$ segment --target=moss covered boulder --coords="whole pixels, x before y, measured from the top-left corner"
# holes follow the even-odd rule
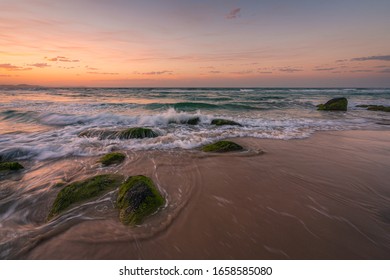
[[[338,98],[334,98],[330,100],[324,104],[321,104],[317,105],[318,110],[335,111],[347,111],[348,101],[346,98],[342,97]]]
[[[227,125],[231,125],[242,126],[241,124],[231,120],[221,119],[213,119],[211,122],[212,125],[220,126]]]
[[[87,201],[91,199],[102,195],[110,190],[117,188],[123,180],[123,176],[115,174],[104,174],[95,176],[82,181],[78,181],[70,184],[64,187],[58,194],[53,204],[48,216],[48,220],[52,219],[53,217],[75,205],[75,204]]]
[[[113,153],[109,153],[100,158],[99,162],[101,163],[105,166],[122,163],[126,157],[125,154],[118,152],[111,152]]]
[[[193,117],[195,118],[191,118],[185,121],[184,123],[190,125],[196,125],[200,122],[200,118],[198,117]]]
[[[0,171],[16,171],[24,168],[20,163],[16,162],[0,162]]]
[[[355,107],[359,107],[366,108],[368,110],[373,111],[377,111],[390,112],[390,106],[376,105],[358,105]]]
[[[126,225],[136,225],[141,223],[148,216],[156,212],[161,207],[165,204],[165,200],[156,187],[151,179],[142,175],[129,177],[120,187],[117,202],[117,206],[120,211],[119,216],[122,223]]]
[[[84,131],[78,134],[79,137],[97,137],[102,140],[105,139],[132,139],[153,138],[159,136],[156,132],[151,129],[147,128],[139,127],[132,127],[134,128],[130,128],[121,130],[104,130],[92,129]]]
[[[214,152],[221,153],[228,152],[239,151],[243,150],[243,147],[233,142],[229,141],[220,141],[207,145],[204,146],[200,149],[205,152]]]

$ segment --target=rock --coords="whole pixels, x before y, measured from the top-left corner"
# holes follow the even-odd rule
[[[0,171],[14,171],[19,170],[24,168],[20,163],[16,162],[0,162]]]
[[[136,225],[141,223],[148,216],[156,212],[160,207],[164,205],[165,200],[154,185],[153,181],[149,178],[142,175],[129,177],[120,187],[117,202],[117,207],[119,208],[120,212],[119,216],[122,223],[126,225]]]
[[[211,122],[212,125],[222,126],[225,125],[231,125],[242,126],[242,125],[234,121],[223,119],[213,119]]]
[[[390,106],[376,105],[357,105],[356,107],[368,108],[366,109],[372,111],[377,111],[390,112]]]
[[[118,152],[111,152],[113,153],[109,153],[100,158],[99,162],[106,166],[114,164],[118,164],[122,162],[123,162],[126,157],[125,154]]]
[[[99,175],[86,179],[86,180],[74,182],[64,187],[58,194],[53,204],[48,216],[48,220],[52,219],[55,216],[69,208],[73,205],[77,203],[83,202],[99,196],[119,186],[123,180],[123,176],[116,174],[105,174],[103,175]]]
[[[317,105],[318,110],[322,110],[341,111],[347,111],[348,100],[346,98],[342,97],[338,98],[334,98],[330,100],[324,104],[321,104]]]
[[[185,123],[189,125],[196,125],[200,122],[200,118],[199,117],[196,117],[188,119]]]
[[[227,152],[235,151],[239,151],[243,150],[243,147],[233,142],[229,141],[219,141],[217,142],[212,144],[206,145],[202,147],[202,151],[207,152],[216,152],[220,153]]]
[[[131,139],[135,138],[139,139],[144,138],[153,138],[158,136],[158,134],[151,129],[147,128],[139,127],[133,127],[135,128],[131,128],[122,130],[104,130],[92,129],[81,132],[78,136],[81,137],[97,137],[101,140],[106,139]]]

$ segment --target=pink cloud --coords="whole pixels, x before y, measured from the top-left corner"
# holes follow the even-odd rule
[[[34,64],[29,64],[29,66],[33,66],[39,68],[51,67],[52,66],[46,63],[36,63]]]
[[[5,64],[0,64],[0,69],[3,69],[9,71],[23,71],[32,70],[32,68],[30,67],[22,67],[14,65],[7,63]]]
[[[238,17],[241,10],[241,8],[236,8],[234,9],[233,9],[225,16],[227,20],[228,19],[234,19]]]

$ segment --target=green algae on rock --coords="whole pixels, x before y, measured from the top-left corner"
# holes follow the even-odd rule
[[[0,162],[0,171],[16,171],[24,168],[20,163],[16,162]]]
[[[377,111],[390,112],[390,106],[376,105],[358,105],[355,107],[367,108],[367,110],[373,111]]]
[[[114,164],[118,164],[122,162],[123,162],[126,157],[125,154],[118,152],[111,152],[113,153],[109,153],[100,158],[99,162],[106,166]]]
[[[147,128],[139,127],[134,127],[132,128],[125,129],[119,130],[107,130],[91,129],[84,131],[83,131],[77,135],[80,137],[86,137],[90,138],[93,137],[97,137],[101,140],[108,139],[136,139],[149,138],[153,138],[158,136],[158,134],[151,129]]]
[[[156,212],[160,207],[164,205],[165,200],[156,187],[151,179],[142,175],[130,176],[120,187],[117,202],[117,206],[120,210],[119,217],[122,223],[126,225],[136,225],[141,223],[148,216]]]
[[[212,125],[222,126],[225,125],[231,125],[242,126],[241,124],[231,120],[221,119],[213,119],[211,122]]]
[[[74,182],[64,187],[58,194],[53,204],[48,216],[48,220],[52,219],[55,216],[69,208],[71,206],[77,203],[86,201],[99,196],[105,193],[110,190],[117,188],[123,180],[123,176],[116,174],[106,174],[102,175],[98,175],[81,181]]]
[[[321,104],[317,105],[318,110],[333,111],[347,111],[348,101],[345,97],[341,97],[339,98],[334,98],[330,100],[324,104]]]
[[[239,151],[243,150],[243,147],[233,142],[229,141],[219,141],[214,143],[206,145],[202,147],[202,151],[207,152],[216,152],[220,153],[227,152],[235,151]]]

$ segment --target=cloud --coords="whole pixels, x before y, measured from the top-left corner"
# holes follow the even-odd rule
[[[354,73],[359,73],[372,72],[372,70],[352,70],[349,72]]]
[[[0,74],[0,77],[12,77],[12,75],[4,74]]]
[[[290,67],[285,67],[277,69],[282,72],[292,73],[297,72],[303,71],[302,69]]]
[[[90,67],[88,65],[84,67],[87,69],[93,71],[100,70],[98,68]]]
[[[334,62],[338,63],[342,63],[348,61],[348,59],[339,59],[341,60],[337,60]]]
[[[89,74],[106,75],[119,75],[119,73],[109,72],[98,72],[92,71],[94,72],[86,72]]]
[[[215,69],[215,67],[213,66],[207,66],[203,67],[200,67],[200,69]]]
[[[162,71],[156,71],[146,72],[138,73],[140,72],[135,72],[135,74],[148,75],[161,75],[165,74],[172,75],[173,73],[173,71],[164,70]]]
[[[271,74],[274,72],[270,71],[258,71],[258,73],[263,74]]]
[[[390,55],[384,55],[380,56],[372,56],[364,57],[352,58],[351,61],[362,61],[377,60],[386,61],[390,61]]]
[[[251,70],[245,70],[241,71],[229,72],[232,74],[244,75],[253,73],[253,71]]]
[[[378,72],[380,73],[390,73],[390,68],[386,68],[388,69],[384,69],[380,71]]]
[[[17,66],[7,63],[5,64],[0,64],[0,69],[3,69],[9,71],[23,71],[32,70],[32,68],[30,67],[23,67]]]
[[[46,63],[36,63],[34,64],[29,64],[29,66],[33,66],[39,68],[51,67],[52,66]]]
[[[54,62],[60,61],[58,62],[79,62],[81,61],[76,59],[72,59],[62,56],[59,56],[51,58],[45,57],[46,60]]]
[[[312,69],[315,71],[331,71],[337,69],[336,67],[330,67],[328,68],[318,68]]]
[[[221,71],[213,70],[214,71],[210,71],[207,73],[216,74],[223,73]]]
[[[234,8],[236,9],[232,9],[225,17],[227,19],[234,19],[238,17],[241,10],[241,8]]]

